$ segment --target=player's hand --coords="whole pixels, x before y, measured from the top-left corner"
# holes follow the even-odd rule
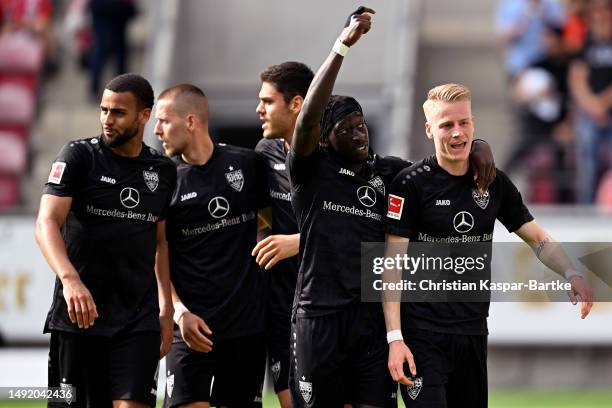
[[[160,334],[161,338],[160,353],[160,359],[169,353],[172,345],[173,335],[173,310],[169,310],[171,311],[162,312],[159,317],[160,323]]]
[[[252,256],[256,256],[256,262],[267,270],[273,267],[278,261],[297,255],[299,251],[299,234],[294,234],[292,235],[271,235],[260,241],[257,244],[252,251]]]
[[[404,368],[404,363],[408,363],[409,371],[412,376],[416,376],[416,367],[412,353],[406,344],[401,340],[397,340],[390,343],[389,346],[388,367],[393,380],[401,383],[407,386],[413,386],[413,381],[405,375]]]
[[[375,14],[375,10],[362,6],[355,12],[350,15],[350,24],[344,28],[339,37],[340,41],[349,47],[355,44],[363,34],[365,34],[371,29],[371,14]]]
[[[212,332],[203,319],[190,312],[185,312],[178,321],[178,325],[183,339],[187,345],[187,346],[196,351],[206,353],[212,350],[213,343],[208,336],[212,336]]]
[[[82,282],[78,276],[70,278],[62,280],[63,288],[63,295],[66,302],[69,316],[72,323],[76,323],[80,329],[87,329],[94,324],[95,319],[99,317],[97,310],[96,305],[90,292]]]
[[[580,276],[575,275],[570,278],[569,281],[571,283],[572,289],[568,293],[570,300],[573,305],[576,305],[578,301],[578,297],[580,298],[581,314],[581,318],[584,320],[589,313],[593,305],[593,293],[591,289],[585,280]]]
[[[494,180],[496,176],[496,169],[493,154],[488,143],[477,140],[475,140],[472,145],[472,149],[470,155],[470,162],[474,177],[474,181],[476,181],[480,195],[483,195]]]

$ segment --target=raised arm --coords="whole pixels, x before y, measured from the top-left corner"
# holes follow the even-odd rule
[[[561,246],[542,228],[535,221],[531,221],[526,223],[516,231],[516,234],[531,247],[540,261],[548,267],[562,276],[567,278],[572,286],[572,290],[569,294],[571,302],[575,305],[579,295],[581,303],[581,318],[584,319],[589,313],[593,305],[593,294],[591,289],[581,275],[576,271],[575,267]]]
[[[43,193],[36,222],[35,236],[42,253],[50,267],[60,280],[63,287],[63,294],[71,322],[77,324],[79,328],[87,329],[92,326],[98,315],[97,309],[91,293],[81,280],[77,271],[69,260],[65,244],[60,229],[64,223],[72,203],[72,197],[62,197]]]
[[[349,48],[358,41],[362,35],[368,32],[371,26],[371,15],[376,11],[365,7],[360,7],[350,18],[350,24],[344,28],[330,53],[315,75],[309,89],[298,117],[292,141],[292,148],[296,155],[304,157],[310,155],[316,148],[319,142],[320,134],[320,120],[330,97],[344,57]]]

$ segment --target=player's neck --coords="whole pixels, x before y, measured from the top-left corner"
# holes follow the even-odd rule
[[[185,149],[181,156],[184,162],[191,165],[203,165],[207,163],[212,156],[214,148],[214,144],[207,130],[201,134],[194,137],[192,142],[189,147]]]
[[[116,154],[123,157],[138,157],[142,151],[143,145],[143,134],[138,134],[122,145],[117,147],[110,147],[111,151]]]
[[[291,132],[286,132],[288,133],[284,135],[283,138],[285,142],[285,147],[288,152],[291,146],[293,134],[294,129],[292,128],[291,127]]]
[[[439,166],[443,169],[450,174],[454,176],[462,176],[466,174],[469,168],[469,164],[468,160],[447,160],[441,156],[442,155],[436,152],[436,158]]]
[[[355,173],[360,173],[364,168],[367,160],[349,160],[344,157],[331,148],[327,149],[329,155],[338,163],[343,167]]]

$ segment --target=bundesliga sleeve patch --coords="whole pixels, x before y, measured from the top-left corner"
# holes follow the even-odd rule
[[[387,217],[392,219],[399,220],[401,219],[402,212],[403,210],[404,198],[391,194],[389,194],[388,201],[388,208]]]
[[[48,178],[48,183],[59,184],[61,183],[61,180],[63,176],[64,171],[66,167],[66,163],[64,162],[56,162],[52,164],[52,166],[51,171]]]

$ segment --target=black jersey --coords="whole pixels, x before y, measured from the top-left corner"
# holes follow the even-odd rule
[[[379,242],[384,240],[384,228],[383,219],[386,209],[386,192],[391,181],[400,169],[410,164],[398,158],[383,158],[375,156],[368,164],[362,174],[357,174],[344,167],[325,150],[319,148],[307,157],[296,156],[291,150],[287,156],[287,162],[291,183],[292,203],[300,231],[300,263],[294,306],[299,315],[314,316],[336,312],[352,302],[360,301],[361,291],[361,268],[360,263],[362,242]]]
[[[157,221],[164,218],[176,182],[176,170],[172,161],[144,144],[139,156],[134,158],[119,156],[106,146],[101,137],[72,141],[63,147],[55,161],[44,189],[45,194],[72,197],[73,202],[62,229],[68,256],[84,284],[92,294],[99,316],[94,325],[85,330],[70,322],[61,282],[56,278],[53,302],[45,324],[45,332],[51,329],[96,335],[111,336],[128,325],[133,331],[159,330],[157,284],[154,269],[156,249],[156,237]]]
[[[506,175],[497,169],[497,176],[483,197],[477,193],[471,170],[462,176],[452,176],[438,165],[436,158],[432,156],[400,172],[392,182],[389,195],[389,205],[386,221],[386,231],[392,234],[409,238],[411,242],[427,242],[441,244],[465,244],[477,242],[492,242],[495,219],[499,219],[511,233],[533,218],[524,204],[518,190]],[[486,316],[488,316],[489,302],[408,303],[404,302],[402,306],[402,325],[408,329],[417,328],[440,332],[463,334],[487,334]],[[489,243],[489,260],[491,247]]]
[[[261,139],[255,149],[266,161],[266,165],[270,206],[272,210],[272,234],[295,234],[299,232],[291,203],[291,194],[288,173],[286,169],[286,160],[287,152],[284,139]],[[270,271],[269,291],[270,290],[268,310],[275,315],[288,316],[291,312],[297,278],[298,264],[298,256],[280,260]]]
[[[178,158],[177,173],[177,185],[168,213],[167,228],[172,282],[179,297],[188,309],[206,321],[216,339],[237,337],[262,332],[264,328],[265,286],[264,272],[259,268],[250,252],[256,243],[257,227],[257,210],[269,205],[263,161],[251,150],[216,143],[212,155],[203,166],[188,165]]]

